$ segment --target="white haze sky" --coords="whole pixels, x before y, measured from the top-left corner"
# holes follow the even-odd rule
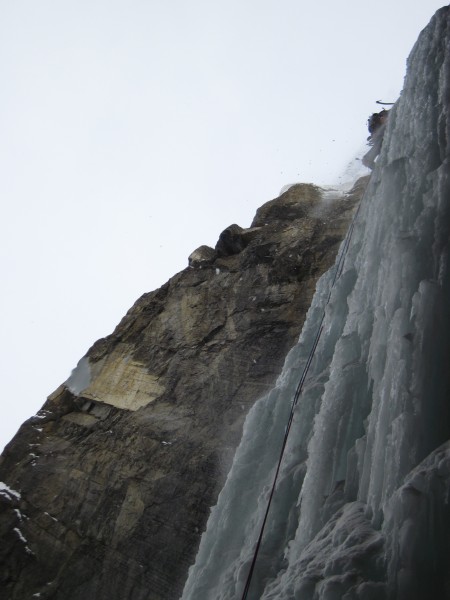
[[[22,423],[40,408],[48,395],[62,383],[95,340],[109,334],[135,300],[187,266],[188,255],[201,244],[215,245],[221,231],[232,222],[247,228],[260,204],[277,196],[283,185],[297,181],[331,184],[339,181],[348,164],[363,153],[368,115],[377,109],[376,100],[394,101],[402,89],[406,59],[420,31],[443,3],[430,0],[408,1],[323,0],[316,2],[293,0],[4,0],[0,1],[0,194],[2,206],[0,249],[2,292],[0,297],[2,388],[0,426],[0,450]]]

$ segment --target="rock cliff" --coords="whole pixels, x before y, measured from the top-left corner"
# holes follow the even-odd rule
[[[243,421],[253,403],[274,384],[288,350],[297,340],[319,276],[330,267],[368,181],[361,179],[349,194],[326,192],[312,185],[297,184],[259,209],[250,229],[231,224],[221,235],[215,249],[203,245],[189,256],[189,266],[158,290],[142,295],[109,337],[97,341],[79,363],[69,379],[52,394],[37,415],[25,422],[0,459],[0,588],[5,599],[104,600],[172,600],[179,598],[211,506],[215,503],[241,435]]]

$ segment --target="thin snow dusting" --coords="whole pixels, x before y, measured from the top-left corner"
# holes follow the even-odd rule
[[[0,482],[0,493],[8,498],[14,497],[20,501],[21,497],[20,493],[16,491],[11,488],[6,484],[4,482]]]
[[[22,533],[18,528],[14,528],[13,530],[17,533],[18,537],[22,540],[20,541],[24,542],[26,545],[27,541],[25,537],[24,537]]]
[[[51,411],[40,409],[34,416],[34,418],[43,419],[47,417],[51,414]]]
[[[29,554],[33,554],[33,553],[29,547],[26,539],[20,529],[16,527],[17,528],[13,528],[13,530],[17,535],[22,542],[24,543],[26,552]]]

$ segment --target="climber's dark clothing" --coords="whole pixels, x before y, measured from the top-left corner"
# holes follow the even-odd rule
[[[378,113],[373,113],[368,120],[368,129],[371,136],[383,125],[386,123],[389,114],[389,110],[384,109]]]
[[[363,165],[371,169],[374,168],[376,158],[380,152],[383,140],[384,133],[389,113],[390,112],[384,109],[379,113],[372,114],[368,121],[368,127],[370,135],[368,139],[369,145],[372,146],[362,159]]]

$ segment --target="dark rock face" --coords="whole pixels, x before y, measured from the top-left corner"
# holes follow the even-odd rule
[[[28,420],[6,448],[0,462],[0,517],[0,588],[7,599],[107,600],[171,600],[179,597],[211,506],[215,503],[241,435],[242,423],[250,407],[274,382],[281,369],[284,357],[299,335],[318,277],[330,267],[367,182],[362,179],[350,194],[322,201],[320,189],[310,185],[297,185],[259,209],[251,229],[229,226],[221,235],[215,250],[204,245],[190,255],[189,267],[172,278],[163,287],[140,298],[110,336],[95,343],[66,383],[51,395],[38,415]]]
[[[191,253],[188,260],[189,266],[194,267],[199,267],[204,266],[208,264],[212,264],[217,257],[216,251],[208,246],[202,245]]]

